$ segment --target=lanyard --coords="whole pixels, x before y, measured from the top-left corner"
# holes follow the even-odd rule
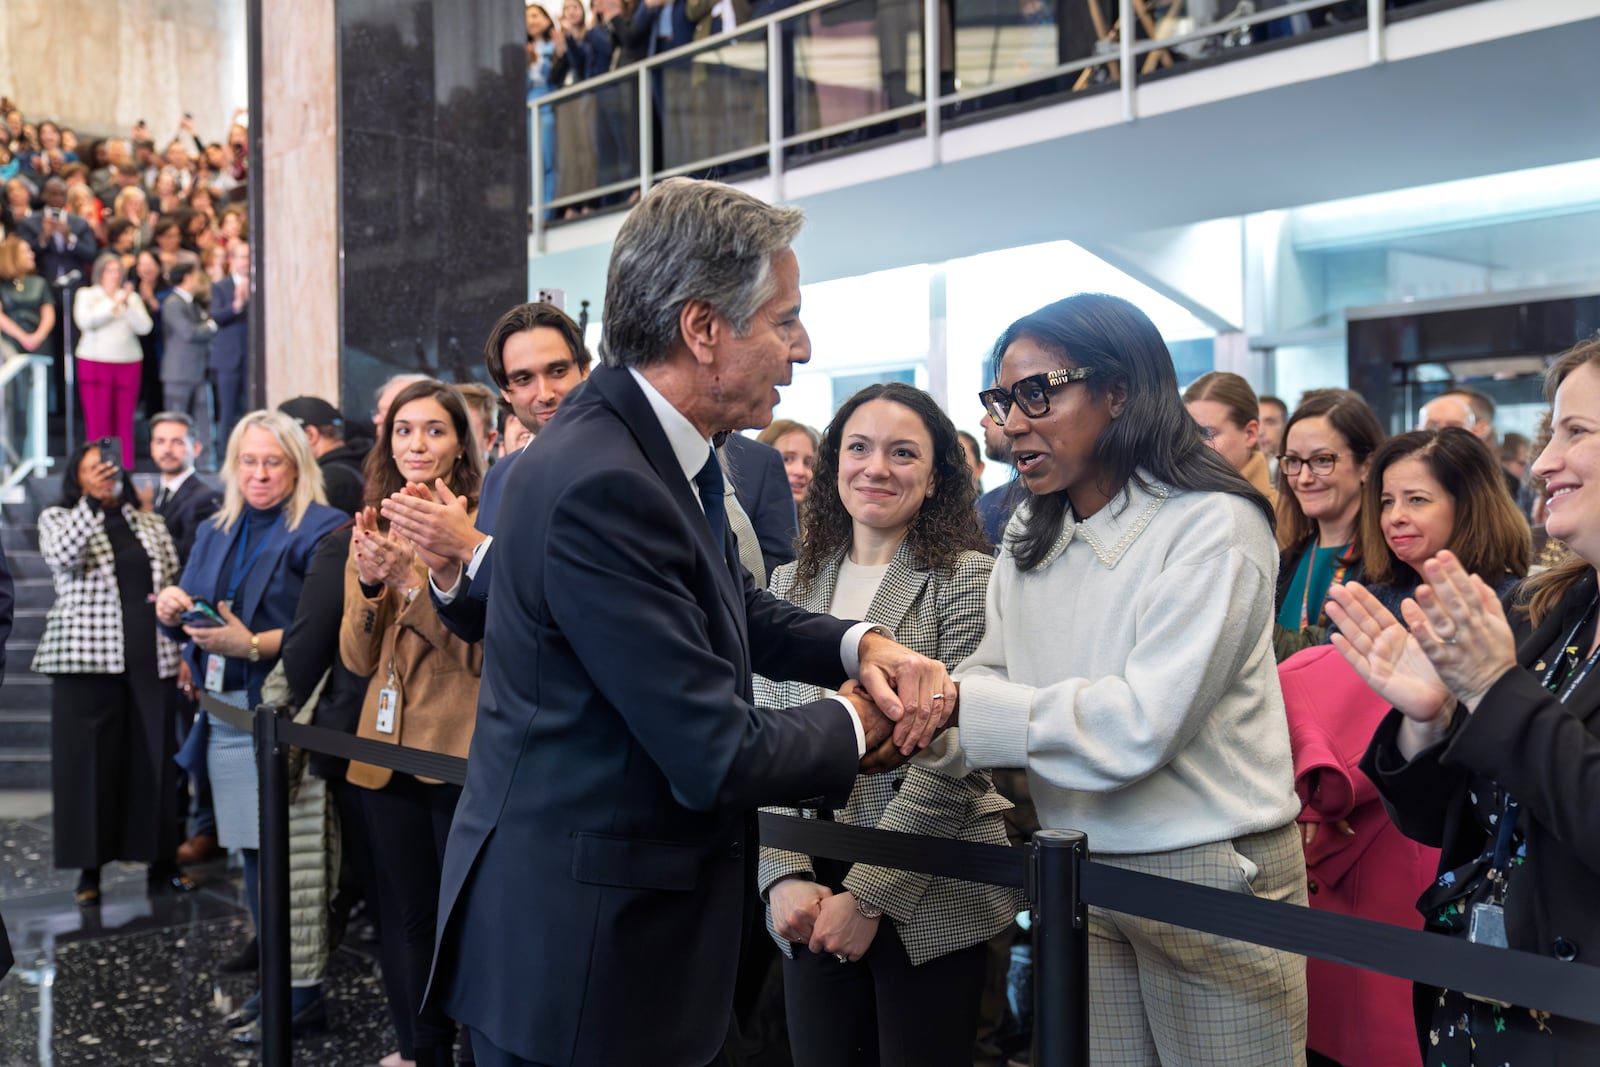
[[[246,557],[246,549],[250,533],[251,517],[246,515],[237,544],[237,548],[229,586],[221,600],[231,605],[239,588],[249,571],[264,551],[271,536],[270,529],[253,550]]]
[[[1542,685],[1556,695],[1564,705],[1600,661],[1600,647],[1580,664],[1573,666],[1578,653],[1577,638],[1579,633],[1592,618],[1600,598],[1596,599],[1562,641],[1558,655],[1542,677]],[[1510,859],[1510,851],[1520,807],[1517,801],[1508,794],[1497,827],[1496,841],[1489,878],[1495,883],[1495,901],[1502,902],[1505,890],[1505,875]],[[1570,671],[1563,685],[1561,679],[1563,671]]]
[[[1307,566],[1300,616],[1299,630],[1304,632],[1309,622],[1309,594],[1313,581],[1316,563],[1316,546],[1313,542],[1306,554]],[[1346,558],[1349,545],[1339,548],[1340,558],[1328,588],[1342,583],[1348,571],[1348,562]],[[1321,622],[1325,613],[1319,609],[1318,621]]]

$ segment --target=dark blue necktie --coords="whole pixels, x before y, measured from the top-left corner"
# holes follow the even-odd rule
[[[694,479],[712,536],[713,543],[722,555],[726,555],[726,541],[727,519],[725,499],[725,485],[722,470],[714,448],[708,450],[709,458]]]

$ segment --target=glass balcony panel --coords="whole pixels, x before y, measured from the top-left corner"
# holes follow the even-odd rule
[[[640,177],[639,154],[638,85],[636,76],[587,87],[575,95],[539,109],[542,121],[542,147],[549,149],[554,166],[547,166],[545,179],[546,203],[554,203],[553,215],[586,203],[586,197],[618,202],[626,198],[627,190],[616,190],[597,197],[596,190],[627,182],[637,183]]]
[[[750,164],[763,165],[767,142],[767,97],[768,65],[766,31],[762,28],[714,47],[666,62],[652,72],[652,91],[655,107],[655,173],[687,172],[700,176],[725,177],[734,171],[751,169]]]
[[[786,136],[806,136],[811,148],[832,147],[899,132],[902,127],[897,123],[838,131],[893,109],[919,104],[923,98],[923,6],[921,0],[853,0],[799,17],[784,25],[786,92],[784,123]],[[903,126],[908,129],[920,124],[916,120]]]

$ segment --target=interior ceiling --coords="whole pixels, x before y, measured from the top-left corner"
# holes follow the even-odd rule
[[[1600,23],[1597,18],[1246,95],[1018,148],[997,142],[988,154],[891,178],[866,182],[800,199],[809,221],[796,246],[806,283],[1054,240],[1092,243],[1151,229],[1600,156],[1600,96],[1593,84],[1594,56],[1600,53]],[[537,283],[599,294],[603,283],[604,245],[541,257],[533,265]],[[983,136],[982,122],[960,136]]]

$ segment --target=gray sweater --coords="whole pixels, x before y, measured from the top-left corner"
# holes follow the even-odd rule
[[[1298,814],[1286,717],[1270,640],[1277,551],[1265,517],[1241,496],[1139,489],[1130,484],[1128,501],[1116,499],[1085,522],[1068,522],[1043,565],[1021,573],[1008,547],[1003,548],[988,588],[986,636],[958,670],[960,739],[968,761],[976,767],[1026,767],[1042,826],[1086,831],[1092,851],[1127,854],[1177,849],[1285,826]]]

